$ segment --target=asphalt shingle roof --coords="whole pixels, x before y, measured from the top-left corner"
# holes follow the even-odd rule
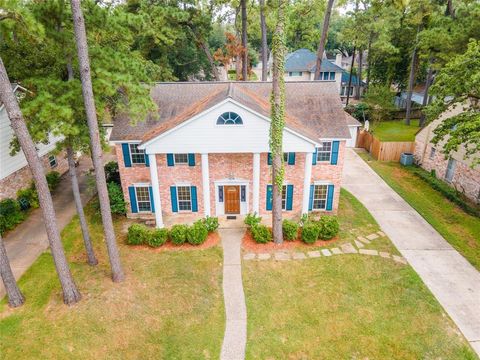
[[[314,72],[316,69],[316,54],[311,51],[307,49],[300,49],[286,55],[285,71],[289,72],[292,71],[303,71]],[[322,59],[322,65],[321,70],[327,72],[343,72],[343,69],[327,59]]]
[[[115,117],[113,129],[111,136],[111,141],[132,140],[138,140],[147,141],[176,126],[226,99],[230,98],[247,107],[265,116],[270,118],[270,95],[272,86],[271,82],[179,82],[175,83],[160,83],[151,88],[151,96],[158,106],[158,116],[149,115],[145,121],[135,124],[131,124],[130,119],[124,113]],[[300,82],[286,82],[286,126],[291,129],[315,141],[321,138],[350,138],[347,123],[347,115],[343,109],[335,82],[322,82],[300,81]]]

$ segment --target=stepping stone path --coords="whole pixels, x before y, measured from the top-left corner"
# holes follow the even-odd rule
[[[387,252],[380,251],[373,249],[364,249],[365,245],[371,244],[371,241],[385,235],[381,230],[376,233],[373,233],[365,237],[360,236],[351,243],[347,243],[340,245],[340,248],[336,247],[329,249],[322,249],[309,251],[305,253],[298,251],[294,252],[282,251],[275,251],[273,254],[269,253],[261,253],[257,254],[250,252],[244,254],[242,259],[248,261],[258,259],[259,261],[272,259],[279,261],[298,260],[302,260],[310,258],[315,258],[328,257],[334,255],[353,254],[357,254],[375,256],[379,256],[383,258],[392,259],[398,263],[407,265],[407,260],[401,256],[391,254]]]

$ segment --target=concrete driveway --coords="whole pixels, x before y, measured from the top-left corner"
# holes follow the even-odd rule
[[[343,177],[343,186],[363,203],[398,249],[407,260],[453,320],[480,357],[480,273],[457,252],[446,240],[391,188],[351,149],[347,149]]]

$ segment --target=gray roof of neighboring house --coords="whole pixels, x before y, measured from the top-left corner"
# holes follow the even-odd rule
[[[151,95],[158,107],[158,117],[148,116],[146,120],[132,125],[126,113],[115,116],[113,130],[111,136],[111,141],[132,140],[140,140],[147,141],[179,125],[185,121],[228,98],[232,99],[266,117],[270,117],[270,96],[272,86],[271,82],[238,82],[190,82],[160,83],[151,88]],[[342,106],[336,85],[332,82],[322,82],[301,81],[286,83],[286,126],[304,136],[316,141],[320,138],[350,138],[347,125],[350,121]]]
[[[307,49],[300,49],[290,53],[286,56],[285,69],[286,72],[295,71],[303,71],[314,72],[316,69],[316,63],[317,57],[315,53]],[[327,59],[322,59],[322,65],[321,70],[327,72],[341,72],[344,70],[342,68],[336,65]]]

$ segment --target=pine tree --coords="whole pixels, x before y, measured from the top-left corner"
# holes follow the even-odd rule
[[[18,287],[14,276],[12,272],[10,264],[4,244],[0,234],[0,275],[4,284],[8,298],[8,302],[11,307],[17,307],[22,306],[25,300],[23,295]]]

